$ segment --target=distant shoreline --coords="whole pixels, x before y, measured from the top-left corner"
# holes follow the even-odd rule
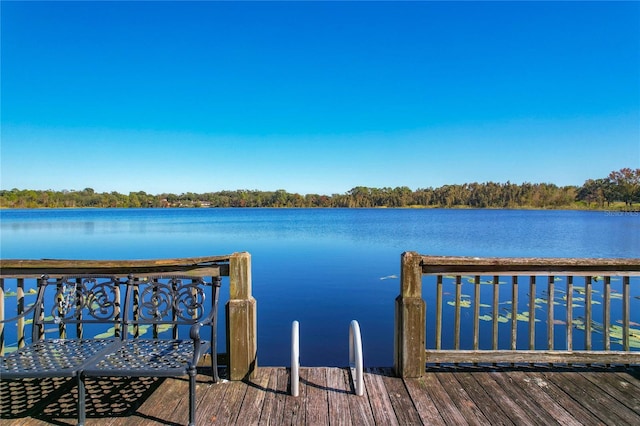
[[[0,208],[218,208],[421,208],[571,210],[620,211],[638,212],[640,208],[640,169],[625,168],[611,174],[606,178],[586,181],[583,186],[560,186],[550,183],[524,183],[520,184],[488,182],[445,185],[437,188],[430,187],[413,190],[406,186],[381,188],[357,186],[344,193],[327,195],[290,193],[283,189],[271,191],[241,189],[199,193],[188,192],[179,194],[167,193],[151,194],[141,191],[122,194],[114,191],[98,193],[92,188],[59,191],[23,189],[0,190]]]
[[[582,206],[546,207],[482,207],[460,206],[428,206],[415,205],[411,206],[393,207],[385,206],[363,207],[294,207],[278,206],[248,207],[226,206],[227,207],[213,206],[178,206],[156,207],[125,207],[123,206],[113,207],[12,207],[0,206],[0,210],[114,210],[178,210],[197,209],[201,210],[212,209],[247,209],[251,210],[264,209],[330,209],[365,210],[369,209],[412,210],[418,210],[422,209],[429,210],[439,209],[446,210],[511,210],[516,211],[520,210],[527,211],[574,211],[601,212],[613,216],[624,215],[628,214],[640,217],[640,205],[629,209],[621,205],[602,208],[596,207],[587,208]]]

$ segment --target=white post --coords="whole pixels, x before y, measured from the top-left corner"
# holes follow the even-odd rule
[[[363,364],[362,343],[360,329],[358,322],[354,320],[350,322],[349,335],[349,365],[356,395],[361,396],[364,394],[363,374]]]
[[[299,355],[299,321],[293,321],[292,326],[292,331],[291,338],[292,342],[291,349],[291,366],[290,379],[291,395],[295,397],[299,396],[299,370],[300,366]]]

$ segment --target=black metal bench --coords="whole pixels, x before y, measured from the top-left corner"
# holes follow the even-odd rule
[[[85,379],[89,377],[174,377],[188,375],[190,384],[189,425],[195,425],[195,402],[196,366],[206,353],[211,353],[212,380],[218,382],[216,347],[216,323],[220,278],[215,276],[211,284],[198,277],[174,276],[130,276],[125,279],[109,276],[84,276],[54,278],[44,277],[40,278],[37,301],[19,317],[25,318],[33,312],[32,341],[18,350],[0,357],[0,380],[69,377],[76,379],[78,387],[78,425],[85,423]],[[99,325],[109,329],[94,338],[85,338],[85,328]],[[210,327],[209,340],[203,340],[199,334],[202,327]],[[47,338],[47,332],[55,328],[61,338]],[[151,330],[152,338],[143,337],[145,328]],[[17,318],[9,318],[1,323],[15,322]],[[180,335],[187,332],[190,337],[180,339]],[[204,290],[210,286],[210,293]]]

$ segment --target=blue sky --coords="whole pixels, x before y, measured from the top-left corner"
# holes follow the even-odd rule
[[[561,185],[581,185],[586,179],[603,177],[623,167],[640,168],[640,2],[190,2],[1,2],[1,189],[93,189],[97,191],[196,192],[243,189],[276,190],[322,194],[343,193],[356,186],[425,188],[464,182],[549,182]]]

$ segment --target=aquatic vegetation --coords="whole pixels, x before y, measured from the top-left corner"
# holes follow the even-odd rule
[[[613,324],[609,326],[609,333],[612,343],[623,345],[623,335],[624,331],[622,326]],[[640,329],[634,328],[629,328],[629,346],[632,348],[640,349]],[[604,333],[604,325],[596,321],[592,320],[591,323],[591,331],[602,334]],[[573,325],[577,330],[585,331],[586,328],[584,318],[579,317],[574,320]]]
[[[586,288],[583,286],[574,286],[573,288],[574,292],[579,294],[584,295],[586,294]],[[596,294],[600,293],[600,291],[596,289],[593,289],[591,290],[592,294]]]
[[[500,323],[506,323],[511,321],[512,317],[512,313],[508,311],[503,314],[497,316],[497,321]],[[523,322],[530,322],[529,312],[522,312],[516,314],[516,320]],[[479,319],[483,321],[493,321],[493,316],[488,314],[484,314],[486,315],[479,316]],[[540,322],[540,320],[534,318],[534,322]]]
[[[525,312],[516,313],[516,317],[517,321],[526,322],[530,322],[530,316],[528,311],[523,311]],[[505,312],[505,317],[509,320],[511,320],[512,316],[511,312],[507,312],[506,314]],[[542,320],[536,319],[534,316],[534,322],[539,322]]]
[[[94,338],[104,338],[113,337],[115,334],[115,327],[111,327],[104,332],[96,335],[95,334]],[[142,336],[148,333],[152,329],[152,325],[139,325],[139,335]],[[166,332],[172,329],[172,324],[158,324],[157,329],[158,333]],[[133,325],[129,325],[128,329],[128,333],[133,336],[135,332],[135,329]]]
[[[464,308],[470,308],[471,306],[471,300],[467,299],[461,299],[460,302],[460,306]],[[456,306],[456,305],[455,301],[451,300],[453,301],[448,301],[447,304],[451,306]]]
[[[5,299],[6,298],[11,297],[16,297],[17,295],[17,291],[14,291],[10,289],[7,289],[4,294]],[[38,291],[34,288],[30,288],[25,291],[25,296],[29,296],[36,295]]]

